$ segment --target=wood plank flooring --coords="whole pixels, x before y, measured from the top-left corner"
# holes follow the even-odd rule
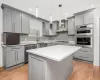
[[[70,75],[68,80],[100,80],[100,67],[93,66],[92,64],[88,64],[87,62],[75,61],[73,61],[74,68],[72,74]],[[25,66],[20,67],[10,70],[5,70],[1,72],[0,73],[0,80],[28,80],[28,65],[23,65]]]

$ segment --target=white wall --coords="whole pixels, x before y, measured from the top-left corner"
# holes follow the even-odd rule
[[[2,10],[0,7],[0,67],[3,66],[3,57],[2,48],[1,43],[2,45],[2,24],[3,26],[2,22],[3,23]],[[0,5],[1,7],[1,3],[2,3],[0,0]]]
[[[99,64],[100,62],[99,63],[100,59],[100,56],[99,58],[100,54],[100,8],[97,8],[95,11],[95,18],[94,31],[94,47],[93,45],[94,49],[94,65],[99,66],[100,66]]]
[[[67,11],[68,15],[68,16],[72,15],[72,14],[77,12],[80,11],[90,8],[91,4],[93,4],[97,6],[98,5],[100,5],[100,0],[52,0],[52,9],[53,20],[55,20],[59,19],[59,14],[60,16],[59,11],[60,13],[59,9],[58,4],[62,4],[63,5],[62,8],[62,18],[64,18],[64,15]],[[32,8],[34,10],[30,13],[35,15],[35,8],[37,4],[39,7],[39,16],[45,19],[48,19],[49,21],[50,9],[50,2],[51,0],[41,0],[43,1],[39,0],[3,0],[4,2],[5,3],[12,6],[25,11],[29,12],[28,8]]]

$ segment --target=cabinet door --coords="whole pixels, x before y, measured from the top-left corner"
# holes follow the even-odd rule
[[[83,20],[84,22],[83,18],[84,20],[84,15],[78,15],[76,16],[75,17],[75,23],[76,27],[78,25],[83,25]]]
[[[94,23],[94,16],[93,12],[89,12],[89,13],[84,14],[84,24],[89,24]]]
[[[65,20],[65,29],[67,32],[68,28],[68,20]]]
[[[49,35],[49,23],[45,22],[43,22],[42,25],[43,31],[43,35]]]
[[[57,22],[55,22],[54,21],[53,26],[52,34],[54,35],[58,34],[56,33],[57,29]]]
[[[16,51],[14,50],[9,50],[11,51],[7,51],[6,56],[6,67],[10,67],[16,65]]]
[[[70,18],[69,20],[68,18],[68,35],[74,35],[75,33],[75,21],[74,23],[75,19],[74,18]]]
[[[13,10],[12,14],[13,22],[13,26],[12,26],[14,34],[15,33],[21,33],[21,13],[17,11]]]
[[[45,77],[44,73],[45,73],[44,69],[44,65],[45,65],[43,60],[37,57],[30,55],[29,56],[29,80],[45,80],[44,77]]]
[[[22,14],[22,33],[29,34],[30,32],[30,20],[28,15],[24,14]]]
[[[20,50],[16,50],[17,56],[17,64],[23,63],[24,61],[25,56],[24,55],[24,49],[18,49]]]
[[[3,11],[3,32],[12,32],[12,10],[8,8],[4,8]]]

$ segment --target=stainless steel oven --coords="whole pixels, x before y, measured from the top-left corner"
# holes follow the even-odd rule
[[[77,36],[76,39],[76,45],[84,47],[92,47],[92,36]]]

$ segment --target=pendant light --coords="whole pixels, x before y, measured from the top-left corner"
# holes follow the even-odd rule
[[[52,0],[51,0],[50,9],[50,17],[49,15],[50,19],[50,23],[51,25],[53,20],[52,15]]]
[[[37,0],[36,11],[36,15],[35,13],[37,19],[39,16],[39,11],[38,4],[38,0]]]
[[[38,15],[39,11],[38,13],[38,7],[36,7],[36,18],[40,17]]]
[[[62,4],[59,4],[60,11],[60,15],[59,26],[61,26],[61,10]]]
[[[67,20],[68,15],[69,14],[65,13],[65,20]]]

